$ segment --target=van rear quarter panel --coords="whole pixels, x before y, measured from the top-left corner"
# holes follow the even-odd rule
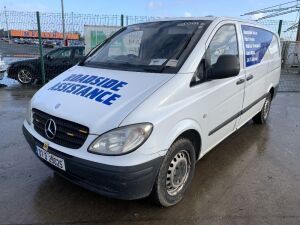
[[[269,69],[268,74],[268,83],[269,85],[268,90],[269,90],[273,87],[275,87],[279,85],[280,76],[281,72],[281,57],[280,44],[279,37],[276,35],[274,35],[271,43],[268,50],[269,50],[270,57],[271,59],[268,68]]]

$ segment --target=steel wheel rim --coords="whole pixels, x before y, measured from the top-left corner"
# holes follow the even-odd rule
[[[31,82],[32,78],[31,74],[28,70],[24,69],[23,69],[19,71],[18,74],[18,78],[22,83],[27,84]]]
[[[174,196],[178,194],[183,188],[186,183],[189,176],[191,165],[190,158],[188,152],[185,150],[180,150],[174,157],[170,163],[169,167],[167,171],[167,177],[166,181],[167,193],[172,196]]]
[[[268,116],[270,109],[270,102],[269,98],[267,98],[264,105],[263,110],[263,116],[264,120],[266,120]]]

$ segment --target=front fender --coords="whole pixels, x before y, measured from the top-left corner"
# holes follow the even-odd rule
[[[164,148],[162,149],[169,149],[176,139],[182,134],[186,131],[190,130],[194,130],[198,132],[201,140],[202,134],[202,130],[200,124],[195,121],[196,120],[190,119],[185,119],[180,121],[168,132],[166,139],[165,137],[164,141],[165,140],[163,144]]]

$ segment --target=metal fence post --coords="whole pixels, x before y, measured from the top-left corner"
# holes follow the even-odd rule
[[[43,54],[42,37],[41,32],[40,19],[40,15],[38,11],[36,12],[37,22],[38,33],[39,45],[40,61],[42,80],[43,86],[45,83],[45,76],[44,61]]]
[[[121,25],[123,28],[124,24],[124,16],[125,15],[121,14]]]
[[[4,13],[6,26],[7,34],[8,39],[10,40],[10,34],[8,25],[8,21],[6,11],[6,6],[4,6]]]
[[[64,7],[64,2],[65,1],[61,0],[61,4],[62,16],[62,26],[63,32],[62,30],[63,34],[63,46],[67,46],[67,40],[65,30],[65,22]]]
[[[279,20],[278,30],[278,34],[280,38],[281,33],[283,20]]]

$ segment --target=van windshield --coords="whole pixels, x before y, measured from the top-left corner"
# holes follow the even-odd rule
[[[156,72],[158,73],[163,72],[169,73],[177,72],[195,45],[201,37],[211,21],[191,20],[174,21],[152,22],[129,26],[118,32],[110,38],[106,40],[104,44],[97,50],[92,53],[81,65],[93,67],[112,69],[133,71]]]

